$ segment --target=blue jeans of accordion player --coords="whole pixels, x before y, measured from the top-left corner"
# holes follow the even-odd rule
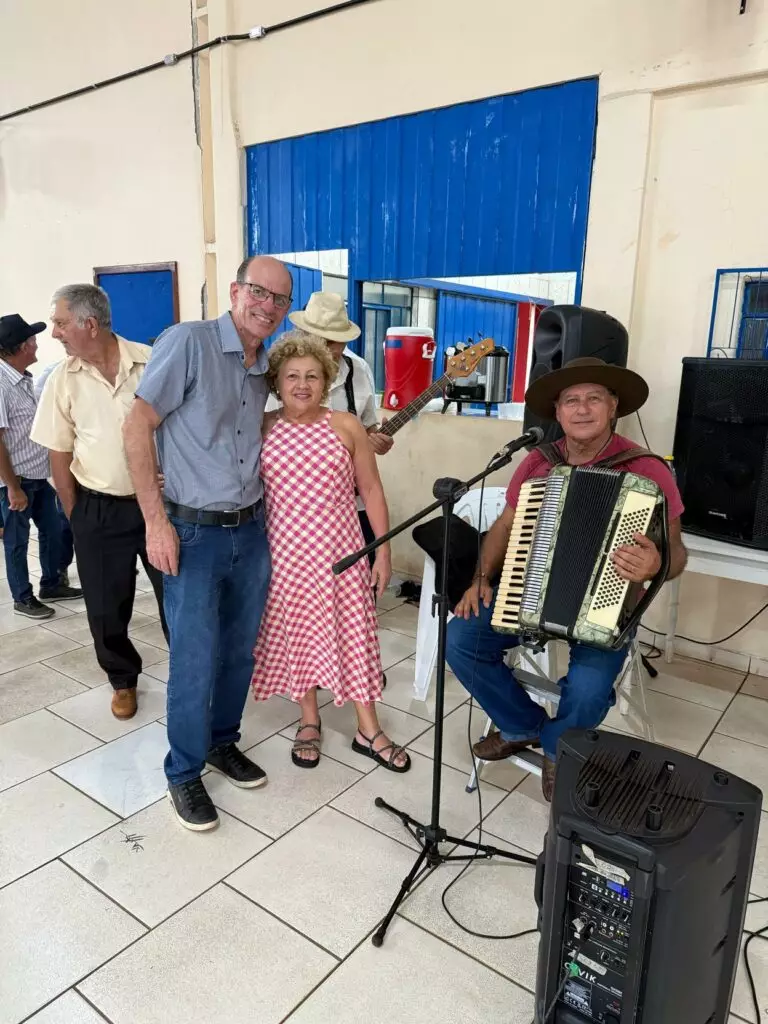
[[[491,628],[493,601],[488,609],[481,604],[479,617],[472,615],[468,621],[457,616],[449,623],[447,637],[447,662],[460,681],[488,715],[505,740],[512,741],[539,737],[545,756],[555,761],[559,736],[570,728],[595,728],[601,723],[616,700],[614,685],[627,655],[627,647],[614,651],[606,651],[576,643],[570,644],[570,658],[567,674],[559,680],[561,695],[556,718],[551,719],[517,682],[513,672],[504,662],[505,653],[517,645],[518,640],[514,635],[500,633]]]

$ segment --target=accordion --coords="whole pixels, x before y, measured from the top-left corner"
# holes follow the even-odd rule
[[[494,630],[520,635],[523,641],[539,645],[550,639],[567,639],[603,649],[616,649],[623,646],[663,584],[670,566],[666,498],[655,482],[632,473],[594,467],[556,466],[547,477],[524,482],[516,509],[491,621]],[[610,556],[618,547],[630,543],[637,532],[648,536],[661,551],[662,567],[647,588],[619,577]]]

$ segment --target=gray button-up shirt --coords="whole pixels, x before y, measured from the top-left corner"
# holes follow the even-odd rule
[[[265,375],[268,354],[260,348],[254,366],[244,368],[244,350],[229,312],[214,320],[178,324],[167,329],[155,343],[136,395],[146,401],[163,420],[157,431],[157,445],[161,468],[165,478],[164,496],[172,501],[196,509],[225,510],[244,508],[256,502],[263,493],[260,479],[261,427],[268,391]]]
[[[18,478],[46,479],[50,473],[48,450],[31,440],[30,435],[37,408],[33,387],[33,379],[29,372],[19,372],[0,358],[0,431],[15,474]],[[0,479],[0,487],[8,483]]]

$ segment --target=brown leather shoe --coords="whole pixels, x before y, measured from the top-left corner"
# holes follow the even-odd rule
[[[551,802],[554,788],[556,771],[556,763],[545,756],[543,763],[542,778],[542,792],[544,797],[547,802]]]
[[[117,719],[124,720],[132,718],[137,713],[137,691],[135,687],[114,690],[111,703],[111,709],[113,714]]]
[[[502,738],[500,732],[494,730],[485,738],[475,743],[472,748],[474,753],[481,761],[493,761],[502,760],[529,747],[541,746],[538,737],[534,737],[518,741],[507,741]]]

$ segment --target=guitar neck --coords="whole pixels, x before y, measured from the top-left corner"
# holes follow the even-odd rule
[[[413,418],[434,398],[443,392],[445,385],[450,381],[450,376],[447,372],[439,378],[427,389],[410,402],[407,406],[398,412],[379,429],[380,433],[391,437]]]

